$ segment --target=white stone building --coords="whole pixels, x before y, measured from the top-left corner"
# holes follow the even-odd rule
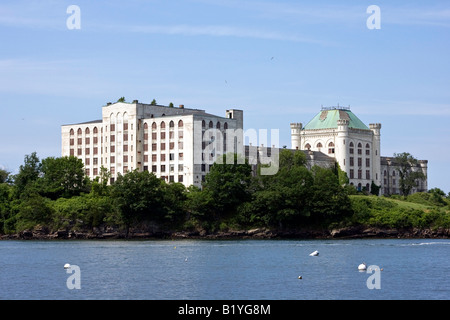
[[[309,150],[325,154],[338,162],[342,170],[346,172],[351,184],[359,190],[370,190],[372,182],[381,187],[380,194],[399,194],[399,178],[395,179],[396,168],[391,158],[381,157],[381,132],[381,123],[374,123],[367,126],[348,108],[340,107],[322,108],[322,109],[315,117],[304,126],[300,123],[291,123],[291,141],[292,149]],[[419,182],[412,192],[427,191],[427,179]],[[421,160],[418,167],[412,170],[422,170],[426,177],[427,171],[427,160]]]
[[[136,100],[131,103],[122,102],[110,103],[102,107],[102,119],[100,120],[62,126],[62,156],[72,155],[82,159],[85,166],[86,175],[92,179],[98,176],[103,165],[111,174],[111,183],[115,180],[119,174],[124,174],[135,169],[153,172],[156,176],[169,182],[180,182],[187,186],[195,185],[200,187],[210,167],[217,157],[226,152],[235,152],[242,141],[243,117],[243,111],[234,109],[227,110],[224,117],[209,114],[202,110],[185,108],[182,104],[178,108],[140,103]]]

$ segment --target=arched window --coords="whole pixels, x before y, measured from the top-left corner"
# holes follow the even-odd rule
[[[157,125],[156,122],[153,122],[152,125],[152,130],[156,130],[157,129]]]
[[[166,122],[162,121],[160,127],[162,128],[160,129],[165,129],[165,123]]]
[[[366,148],[365,153],[366,155],[370,155],[370,145],[367,143],[365,147]]]
[[[174,121],[171,120],[169,124],[169,128],[174,128]]]
[[[82,135],[82,130],[80,127],[77,131],[78,136],[79,135]]]
[[[216,127],[218,129],[222,128],[221,127],[220,122],[217,122]]]
[[[70,131],[70,136],[73,136],[74,135],[74,131],[72,128]]]
[[[318,148],[322,148],[323,146],[320,142],[318,143],[317,143],[316,147]]]
[[[354,154],[354,146],[353,142],[350,142],[349,147],[349,152],[350,154]]]
[[[99,133],[98,132],[98,128],[96,127],[94,127],[93,132],[95,134]]]
[[[183,121],[181,120],[179,120],[178,125],[179,128],[182,128],[184,125]]]
[[[144,124],[144,130],[148,130],[148,125],[146,121]]]
[[[305,146],[306,151],[307,150],[310,150],[311,148],[311,146],[308,142]]]
[[[213,123],[211,120],[209,123],[209,128],[213,128]]]
[[[334,154],[335,152],[334,143],[332,142],[331,141],[328,145],[328,153],[330,154]]]
[[[362,153],[362,144],[360,143],[358,143],[358,155],[361,155]]]
[[[206,127],[206,123],[205,120],[202,120],[202,128],[205,128]]]
[[[226,121],[224,124],[224,129],[227,130],[228,129],[228,125]]]

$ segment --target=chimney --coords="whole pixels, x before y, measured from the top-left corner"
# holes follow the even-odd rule
[[[182,104],[180,104],[179,107],[180,109],[184,109],[184,105]]]

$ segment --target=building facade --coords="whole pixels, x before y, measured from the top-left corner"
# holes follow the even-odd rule
[[[110,103],[102,107],[102,119],[83,123],[65,125],[61,126],[62,142],[62,156],[73,155],[83,160],[86,175],[92,179],[100,175],[101,166],[105,168],[111,173],[111,182],[114,182],[118,175],[134,170],[153,172],[156,176],[169,182],[180,182],[187,186],[193,185],[200,186],[210,167],[217,157],[227,152],[234,152],[238,144],[242,141],[243,111],[235,109],[226,110],[225,117],[209,114],[202,110],[185,108],[182,104],[178,108],[140,103],[136,100],[131,103],[122,102]]]
[[[391,158],[381,157],[381,123],[375,123],[366,125],[348,108],[340,107],[323,108],[315,117],[304,126],[300,123],[291,123],[291,149],[307,150],[322,153],[338,162],[342,170],[346,172],[349,179],[350,184],[355,186],[360,191],[365,190],[370,191],[372,183],[380,187],[380,194],[399,194],[398,186],[399,180],[394,178],[396,170]],[[427,179],[418,182],[417,187],[412,192],[427,191]],[[418,167],[412,170],[422,170],[426,177],[427,171],[427,160],[421,160]]]

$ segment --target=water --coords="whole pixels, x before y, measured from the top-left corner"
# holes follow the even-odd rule
[[[0,241],[0,299],[155,299],[188,300],[211,299],[215,300],[254,299],[296,300],[310,299],[450,299],[450,240],[406,239],[371,240],[242,240],[230,241],[182,240],[116,241]],[[362,262],[382,268],[379,279],[381,289],[368,289],[366,281],[373,273],[359,272],[356,267]],[[81,289],[68,289],[66,282],[70,276],[63,267],[65,263],[79,266]],[[316,258],[308,255],[316,249],[321,253]]]

